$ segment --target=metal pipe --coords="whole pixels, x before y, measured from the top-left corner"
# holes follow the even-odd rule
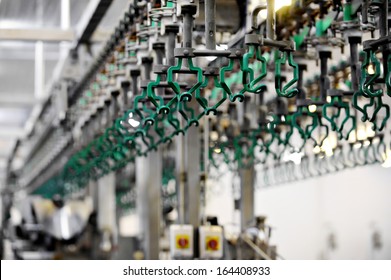
[[[116,94],[112,94],[113,104],[112,109],[113,107],[113,115],[112,113],[113,121],[114,121],[120,113],[119,103],[118,100],[118,96],[119,92],[114,93]]]
[[[349,42],[350,44],[350,60],[351,74],[352,88],[354,92],[357,92],[358,88],[359,81],[357,68],[358,56],[358,44],[354,42]]]
[[[151,58],[147,57],[145,57],[142,63],[144,67],[144,77],[142,77],[146,80],[150,80],[151,78],[152,66],[153,60]]]
[[[203,169],[205,176],[205,182],[207,181],[209,157],[209,132],[210,128],[209,127],[209,116],[204,116],[204,136],[203,134],[204,142],[204,164],[204,171]]]
[[[177,200],[178,220],[178,224],[185,224],[185,193],[186,175],[185,168],[186,164],[185,159],[185,135],[178,135],[176,139],[176,184]],[[183,120],[180,118],[181,126],[183,125]]]
[[[383,2],[380,9],[379,22],[379,27],[380,37],[382,38],[387,36],[389,32],[388,19],[388,1],[390,0],[383,0]],[[388,67],[387,58],[390,51],[388,45],[384,45],[381,49],[382,50],[383,60],[383,67],[384,71],[383,72],[385,76],[387,75],[388,71]]]
[[[156,64],[158,65],[162,65],[163,63],[163,58],[165,53],[164,46],[163,44],[161,47],[162,48],[157,48],[155,49],[156,57]],[[158,95],[163,96],[165,91],[165,89],[163,88],[158,88],[157,91]]]
[[[322,50],[319,54],[320,58],[320,66],[321,70],[320,81],[320,96],[322,101],[326,101],[327,97],[327,93],[328,87],[327,80],[328,66],[329,52],[322,52]]]
[[[205,32],[206,44],[206,48],[210,50],[214,50],[216,47],[216,24],[215,20],[216,16],[216,0],[205,0],[205,5],[204,3],[205,9]]]
[[[174,50],[176,45],[176,33],[174,32],[168,32],[168,36],[166,54],[167,64],[171,66],[175,64]]]
[[[240,201],[241,223],[241,231],[244,231],[254,219],[254,194],[255,172],[253,163],[251,166],[244,167],[239,170],[239,174],[241,182],[241,197]],[[245,164],[249,164],[246,161]]]
[[[205,29],[206,49],[211,50],[216,50],[216,24],[215,20],[216,16],[216,0],[205,0],[204,6],[205,10]],[[204,160],[203,158],[204,165],[205,183],[208,179],[208,171],[209,149],[209,117],[205,115],[204,120],[204,133],[203,137],[204,141]]]
[[[296,104],[298,100],[305,100],[306,98],[306,94],[303,87],[303,74],[306,69],[307,68],[305,64],[298,64],[299,68],[299,76],[297,84],[297,87],[299,90],[296,101]]]
[[[192,14],[188,13],[185,13],[183,17],[183,47],[187,48],[191,48],[192,46],[192,36],[193,22],[194,20]]]
[[[369,0],[364,0],[362,6],[362,22],[365,24],[369,23],[368,22],[368,12],[369,4]]]
[[[136,75],[131,75],[132,85],[132,92],[133,96],[137,96],[138,94],[138,87],[137,80],[138,76]]]
[[[260,248],[250,239],[246,236],[244,235],[241,236],[242,240],[253,249],[255,253],[256,253],[260,256],[265,260],[271,260],[271,258]]]
[[[163,64],[164,50],[165,49],[155,49],[156,57],[156,64],[159,65]]]
[[[130,88],[130,84],[127,80],[125,84],[125,82],[123,83],[122,84],[123,101],[123,110],[127,110],[126,109],[129,104],[128,97],[128,93]]]
[[[61,0],[61,29],[64,30],[68,30],[70,27],[70,19],[71,21],[70,12],[70,0]]]
[[[267,38],[273,40],[275,40],[275,20],[276,22],[275,15],[275,4],[274,0],[267,0]]]
[[[35,72],[34,82],[35,90],[34,94],[37,99],[41,99],[46,96],[45,95],[44,89],[45,79],[45,73],[44,52],[44,44],[42,41],[38,41],[35,45]]]
[[[268,8],[267,7],[266,3],[263,3],[255,7],[251,15],[251,22],[252,26],[251,26],[254,30],[258,28],[258,17],[259,13],[263,10]],[[259,33],[262,34],[264,33]]]

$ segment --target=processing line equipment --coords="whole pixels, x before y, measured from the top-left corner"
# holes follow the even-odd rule
[[[192,259],[275,259],[279,257],[275,246],[269,242],[272,229],[265,223],[265,217],[254,217],[254,200],[255,176],[266,186],[323,175],[358,166],[377,164],[390,165],[391,46],[390,21],[391,23],[390,0],[292,1],[291,5],[280,7],[278,1],[217,1],[217,0],[131,1],[115,30],[83,77],[67,88],[66,114],[46,142],[20,170],[14,170],[13,184],[6,190],[16,194],[20,190],[49,198],[60,194],[64,199],[96,194],[91,185],[101,185],[100,181],[114,174],[118,177],[114,187],[94,187],[116,198],[114,202],[118,209],[136,209],[141,220],[143,236],[141,238],[143,257],[149,259],[167,258]],[[202,215],[209,178],[218,178],[228,171],[237,174],[240,179],[240,190],[234,205],[241,215],[240,233],[229,239],[216,219]],[[115,243],[115,231],[109,227],[102,229],[101,238]],[[63,154],[65,159],[56,168],[50,165]],[[128,178],[128,184],[119,188],[118,178]],[[223,17],[226,12],[233,17],[231,22]],[[169,245],[163,246],[165,239]]]

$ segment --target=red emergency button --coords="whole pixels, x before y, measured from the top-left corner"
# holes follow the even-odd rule
[[[189,241],[187,240],[189,239],[185,238],[181,237],[183,238],[179,238],[177,241],[179,247],[182,248],[187,248],[188,246]]]
[[[217,250],[218,248],[218,241],[214,239],[210,239],[212,240],[209,240],[208,245],[208,247],[212,250]]]
[[[216,251],[220,250],[220,238],[217,236],[206,236],[205,240],[205,244],[204,242],[207,251]]]
[[[180,235],[176,235],[176,241],[175,239],[176,244],[176,248],[180,250],[189,249],[190,247],[190,236],[186,234],[178,234]]]

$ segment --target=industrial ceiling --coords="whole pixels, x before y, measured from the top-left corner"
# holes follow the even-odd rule
[[[26,139],[33,130],[35,122],[41,111],[44,103],[50,94],[54,82],[53,75],[61,66],[61,54],[62,48],[67,53],[77,42],[78,33],[91,15],[91,9],[100,2],[106,2],[110,7],[94,33],[93,42],[94,49],[98,49],[102,42],[109,36],[128,2],[121,0],[108,1],[88,0],[0,0],[0,7],[0,186],[4,183],[8,162],[18,139]],[[28,152],[29,147],[25,147],[25,151],[19,152],[15,158],[16,164],[23,164],[23,158]]]

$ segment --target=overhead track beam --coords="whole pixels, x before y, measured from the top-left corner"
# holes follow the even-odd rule
[[[68,41],[72,42],[76,39],[75,34],[72,30],[52,29],[43,28],[41,29],[35,29],[29,28],[31,29],[0,29],[0,41],[38,41],[55,42]]]
[[[9,92],[0,92],[0,106],[3,107],[25,107],[23,106],[29,107],[39,103],[39,100],[35,99],[33,95],[30,93],[23,93],[17,94]]]
[[[91,0],[78,24],[76,31],[77,47],[81,44],[89,43],[91,39],[93,34],[97,28],[97,27],[112,4],[113,0]]]

